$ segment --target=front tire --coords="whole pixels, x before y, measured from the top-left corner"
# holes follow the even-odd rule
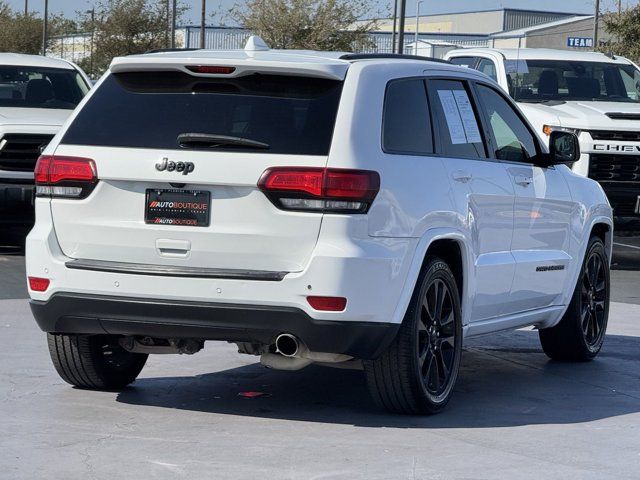
[[[393,413],[412,414],[433,414],[443,409],[451,397],[458,375],[462,346],[462,335],[460,299],[455,279],[448,265],[437,257],[431,257],[427,260],[402,324],[394,341],[378,359],[364,362],[369,389],[374,400],[379,406]]]
[[[72,385],[82,388],[100,390],[116,390],[124,388],[135,380],[145,365],[148,355],[128,352],[118,344],[117,337],[108,335],[96,335],[90,336],[47,334],[49,351],[54,367],[62,379]]]
[[[608,259],[603,241],[597,237],[591,237],[580,274],[570,305],[559,323],[555,327],[539,330],[539,336],[542,347],[546,355],[552,359],[560,361],[589,361],[596,357],[601,349],[605,336],[608,319],[609,308],[610,276]]]

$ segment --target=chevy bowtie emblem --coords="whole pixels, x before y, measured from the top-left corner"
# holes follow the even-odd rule
[[[172,172],[174,171],[182,173],[183,175],[187,175],[195,170],[195,165],[191,162],[177,162],[169,161],[167,157],[164,157],[160,162],[155,165],[156,170],[161,171],[165,171]]]

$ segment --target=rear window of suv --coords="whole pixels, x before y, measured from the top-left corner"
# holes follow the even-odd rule
[[[246,143],[235,145],[224,144],[189,145],[190,149],[211,149],[226,151],[246,151],[279,154],[327,155],[329,150],[343,82],[318,78],[255,74],[230,79],[197,77],[181,72],[134,72],[109,75],[78,114],[62,139],[62,143],[83,145],[165,149],[181,149],[178,137],[185,134],[200,134],[237,138],[267,144],[258,149]]]

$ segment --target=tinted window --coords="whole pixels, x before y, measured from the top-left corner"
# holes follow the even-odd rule
[[[438,80],[429,82],[429,89],[431,97],[432,113],[434,120],[437,124],[439,133],[438,137],[441,153],[446,156],[455,157],[485,158],[486,155],[477,113],[464,84],[459,81]]]
[[[44,108],[59,109],[74,109],[86,94],[89,88],[77,70],[18,66],[0,65],[0,107]]]
[[[476,57],[454,57],[449,60],[452,64],[456,65],[469,67],[473,67],[474,64],[476,60]]]
[[[489,87],[479,85],[478,88],[481,100],[486,110],[490,126],[496,145],[495,158],[510,161],[525,161],[536,155],[536,144],[532,134],[525,124],[504,97]]]
[[[138,72],[109,75],[80,112],[61,142],[68,144],[126,147],[180,149],[177,137],[185,133],[200,133],[243,138],[268,144],[269,148],[258,150],[263,153],[322,155],[328,154],[342,86],[342,82],[315,78],[255,74],[231,79],[197,77],[178,72]],[[190,145],[190,148],[242,151],[257,151],[254,146],[206,145]],[[99,128],[96,128],[95,120],[99,118]]]
[[[420,79],[411,79],[390,82],[386,90],[383,120],[383,148],[386,153],[423,154],[433,153],[433,138],[427,103],[427,99],[424,81]]]
[[[488,76],[494,80],[497,80],[496,66],[494,62],[490,60],[486,59],[481,59],[478,63],[476,67],[477,70]]]

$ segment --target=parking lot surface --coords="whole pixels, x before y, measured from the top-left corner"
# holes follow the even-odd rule
[[[549,478],[578,479],[637,479],[640,466],[640,271],[634,270],[640,258],[640,242],[633,238],[618,238],[614,263],[618,269],[612,272],[612,303],[608,336],[600,356],[592,363],[568,364],[549,362],[541,351],[536,332],[524,329],[467,341],[460,379],[453,399],[445,413],[431,417],[398,417],[378,411],[369,399],[362,372],[313,367],[297,372],[270,371],[258,365],[257,358],[237,354],[233,345],[209,342],[202,353],[191,356],[151,356],[138,381],[122,392],[90,392],[72,388],[59,379],[49,361],[44,334],[39,331],[29,312],[24,285],[24,258],[19,250],[5,248],[0,255],[0,415],[3,433],[0,437],[0,479],[30,479],[252,478],[481,479],[530,479]],[[265,392],[265,396],[249,399],[237,395],[247,391]]]

